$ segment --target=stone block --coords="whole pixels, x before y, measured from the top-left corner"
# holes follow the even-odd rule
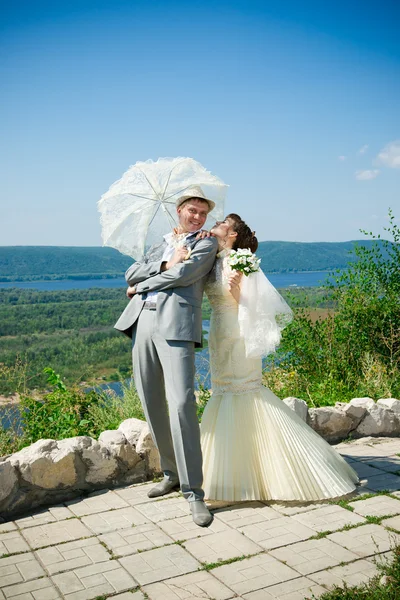
[[[87,483],[97,484],[101,484],[112,481],[118,470],[118,462],[111,454],[107,447],[91,439],[91,445],[82,450],[81,457],[87,468],[85,479]]]
[[[136,445],[136,451],[145,461],[148,473],[148,474],[153,475],[161,472],[160,459],[159,452],[155,445],[148,426],[146,422],[142,429]]]
[[[146,424],[146,422],[135,418],[131,418],[123,421],[118,427],[118,431],[122,432],[127,440],[132,446],[136,447],[138,441],[143,428]]]
[[[75,461],[75,454],[74,449],[62,441],[58,442],[54,440],[39,440],[39,441],[11,456],[10,461],[13,465],[17,467],[23,479],[32,485],[46,490],[72,486],[77,483],[78,477]]]
[[[391,435],[400,433],[400,426],[399,419],[393,411],[384,404],[375,404],[369,408],[366,415],[356,429],[356,433],[361,436],[378,435]]]
[[[16,469],[9,460],[4,460],[6,461],[0,462],[0,509],[1,507],[1,503],[9,497],[13,492],[16,488],[18,479]]]
[[[354,421],[352,417],[339,408],[333,407],[322,407],[320,408],[310,409],[308,413],[308,424],[320,435],[328,441],[334,441],[346,438],[352,429]]]
[[[304,400],[294,397],[288,397],[283,399],[283,402],[290,408],[303,420],[307,423],[308,412],[308,408],[307,404]]]
[[[122,431],[118,430],[108,430],[101,433],[98,441],[103,445],[107,447],[110,452],[111,456],[120,460],[125,464],[128,470],[134,468],[137,463],[141,460],[136,451],[134,446],[128,442]]]

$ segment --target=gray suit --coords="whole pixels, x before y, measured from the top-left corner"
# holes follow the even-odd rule
[[[199,429],[194,392],[194,348],[202,345],[202,323],[201,304],[206,276],[212,268],[217,250],[217,240],[211,237],[196,241],[194,236],[189,236],[186,243],[192,250],[190,258],[161,273],[162,261],[160,257],[165,246],[159,248],[158,256],[147,256],[143,262],[134,263],[125,274],[127,283],[136,287],[137,292],[114,327],[133,338],[133,366],[135,382],[153,438],[160,453],[162,471],[172,479],[179,478],[184,496],[190,501],[203,499],[202,480],[202,460]],[[157,310],[143,310],[146,292],[158,291]]]

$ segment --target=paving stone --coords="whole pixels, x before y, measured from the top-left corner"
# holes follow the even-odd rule
[[[50,523],[68,519],[74,517],[74,515],[69,509],[64,506],[56,506],[38,511],[36,511],[28,516],[20,518],[15,520],[16,525],[21,529],[29,527],[37,526]]]
[[[147,594],[150,600],[193,600],[198,599],[221,600],[227,600],[235,597],[235,594],[209,573],[204,571],[201,571],[173,578],[166,581],[152,584],[143,587],[143,591]]]
[[[388,441],[385,441],[381,443],[377,444],[377,448],[387,456],[394,455],[397,453],[400,453],[400,439],[398,438],[388,438]]]
[[[215,563],[245,555],[255,554],[262,551],[262,547],[258,545],[239,532],[234,530],[229,530],[224,532],[213,534],[197,539],[193,539],[185,541],[183,546],[202,563]]]
[[[358,559],[358,555],[345,549],[326,538],[321,539],[310,540],[273,550],[269,554],[282,561],[303,575],[308,575],[315,572],[335,566],[343,562],[348,562]]]
[[[221,521],[214,519],[212,523],[207,527],[200,527],[194,523],[191,515],[186,516],[159,522],[158,526],[166,532],[174,540],[186,540],[205,536],[229,530],[229,527]]]
[[[155,502],[159,501],[161,498],[149,498],[147,494],[155,485],[155,482],[144,484],[138,484],[127,487],[116,489],[113,491],[119,496],[130,505],[133,506],[140,504]],[[164,497],[169,499],[174,498],[178,498],[182,495],[177,491],[169,494]]]
[[[120,530],[99,536],[99,540],[104,543],[116,556],[124,556],[162,546],[166,544],[173,543],[174,540],[153,523],[149,523]]]
[[[321,507],[326,506],[322,503],[293,504],[293,505],[289,504],[272,504],[271,507],[282,515],[287,516],[291,516],[293,515],[311,511]]]
[[[0,557],[6,554],[10,554],[18,552],[25,552],[30,550],[29,546],[21,535],[18,531],[11,531],[0,534]]]
[[[372,458],[370,457],[364,458],[360,457],[359,464],[361,463],[385,472],[398,473],[400,470],[400,457],[396,455],[394,456],[381,456]]]
[[[327,538],[361,557],[365,557],[390,550],[396,541],[400,541],[400,536],[394,533],[386,531],[383,526],[375,524],[367,524],[348,531],[336,532],[327,536]]]
[[[137,585],[135,581],[121,566],[118,561],[112,560],[108,562],[89,566],[52,576],[52,579],[66,599],[71,600],[90,600],[108,594],[125,591],[133,588]]]
[[[354,508],[354,512],[363,516],[386,516],[400,514],[400,500],[396,500],[387,496],[376,496],[376,497],[349,503],[350,506]]]
[[[354,461],[351,466],[356,472],[360,479],[362,479],[375,476],[382,475],[382,471],[378,468],[374,466],[371,466],[360,460],[361,461]]]
[[[7,600],[11,599],[20,600],[57,600],[62,598],[50,579],[46,578],[43,578],[23,583],[10,586],[3,589],[4,596]]]
[[[140,504],[136,505],[136,509],[142,513],[146,518],[146,519],[156,523],[169,519],[186,516],[188,515],[190,511],[188,503],[185,499],[180,497],[176,498],[170,498],[163,500],[159,500],[156,502]]]
[[[17,527],[14,522],[8,521],[10,522],[4,523],[0,523],[0,534],[3,533],[15,530],[17,529]]]
[[[93,514],[100,513],[113,509],[125,508],[130,505],[120,497],[121,496],[110,490],[101,490],[91,494],[85,498],[76,499],[66,503],[69,508],[76,516],[80,517]]]
[[[331,569],[321,571],[308,575],[312,580],[331,589],[335,586],[342,587],[345,582],[348,586],[357,586],[361,584],[366,583],[379,572],[377,567],[370,561],[363,559],[342,566],[338,566]]]
[[[126,508],[119,509],[82,517],[82,522],[96,534],[102,534],[134,526],[143,524],[148,522],[148,519],[146,518],[134,508],[129,506]]]
[[[112,596],[112,600],[146,600],[146,598],[143,593],[139,590],[135,591],[130,591],[119,594]]]
[[[140,585],[144,585],[167,579],[198,570],[200,563],[181,547],[175,544],[174,545],[147,551],[139,554],[133,555],[119,559],[118,562],[138,581]]]
[[[21,532],[24,537],[31,546],[31,547],[35,549],[51,545],[55,545],[64,542],[72,541],[83,538],[93,536],[92,532],[77,519],[71,519],[69,520],[23,529]]]
[[[313,511],[292,516],[292,519],[318,532],[330,531],[334,531],[348,525],[352,525],[365,522],[364,518],[341,507],[336,505],[327,505]]]
[[[245,502],[247,503],[236,504],[230,507],[219,510],[214,513],[214,518],[218,520],[222,521],[231,527],[237,528],[268,520],[280,518],[281,514],[272,508],[260,502]]]
[[[245,594],[242,596],[243,600],[304,600],[304,598],[317,598],[324,593],[326,593],[326,589],[317,584],[312,580],[305,577],[299,577],[289,581]]]
[[[0,589],[14,584],[21,583],[47,575],[31,551],[27,553],[21,554],[0,559]]]
[[[358,444],[343,444],[343,446],[337,446],[337,449],[343,456],[358,459],[366,457],[367,458],[373,458],[379,456],[387,456],[387,454],[384,450],[380,450],[379,445],[374,446]]]
[[[242,597],[242,595],[287,581],[298,578],[298,573],[288,566],[277,560],[269,554],[262,554],[213,569],[212,574]]]
[[[282,517],[269,521],[265,521],[251,525],[239,528],[239,531],[262,547],[267,550],[290,544],[308,539],[315,535],[315,530],[300,523],[289,517]]]
[[[49,547],[38,551],[36,554],[50,575],[101,562],[106,562],[110,560],[111,556],[95,537],[83,540],[79,540]]]
[[[399,532],[400,532],[400,516],[394,516],[396,517],[391,517],[382,521],[381,520],[381,525],[392,528]]]
[[[385,474],[364,478],[366,479],[361,479],[360,483],[365,486],[374,491],[378,491],[387,490],[391,492],[400,490],[400,477],[396,475],[389,473],[383,473]]]

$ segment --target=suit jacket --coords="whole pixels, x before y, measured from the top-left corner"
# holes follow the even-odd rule
[[[214,263],[218,246],[216,238],[211,237],[200,240],[188,236],[187,245],[192,251],[189,259],[176,265],[168,270],[161,272],[162,261],[161,257],[166,244],[158,246],[156,253],[150,252],[143,261],[134,263],[124,274],[128,285],[135,286],[137,291],[118,320],[114,327],[132,338],[132,329],[142,311],[146,293],[152,291],[158,291],[157,304],[157,313],[158,329],[161,335],[167,340],[193,341],[198,348],[202,346],[202,318],[201,305],[206,277]]]

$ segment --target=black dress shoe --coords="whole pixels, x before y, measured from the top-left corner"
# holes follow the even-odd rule
[[[165,495],[171,492],[176,489],[179,489],[180,485],[178,480],[172,480],[165,478],[152,488],[148,493],[148,497],[153,498]]]

